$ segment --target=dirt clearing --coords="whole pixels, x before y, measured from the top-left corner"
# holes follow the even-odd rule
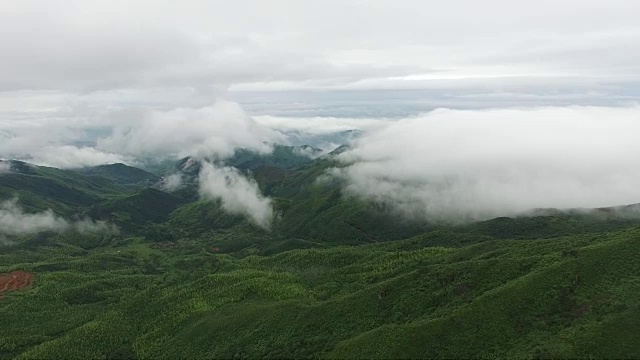
[[[16,271],[9,273],[0,273],[0,298],[2,298],[5,292],[10,291],[18,290],[26,288],[32,285],[33,281],[33,274],[28,273],[23,271]]]

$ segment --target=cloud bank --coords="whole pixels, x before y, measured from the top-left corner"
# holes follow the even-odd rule
[[[122,163],[135,164],[135,160],[128,156],[123,155],[110,152],[104,152],[91,147],[79,147],[71,145],[62,145],[58,146],[44,148],[33,153],[30,162],[64,169],[69,168],[77,168],[107,164]]]
[[[244,148],[262,153],[269,152],[273,143],[287,143],[287,137],[273,128],[259,123],[245,113],[239,104],[221,99],[208,106],[193,108],[181,108],[165,110],[134,107],[130,109],[108,110],[74,108],[70,110],[52,110],[14,111],[3,114],[0,106],[0,156],[19,159],[37,164],[63,168],[75,168],[120,162],[133,165],[149,158],[157,159],[170,158],[176,159],[188,156],[223,158],[232,155],[236,148]]]
[[[271,200],[262,195],[256,183],[250,179],[245,177],[236,169],[232,167],[219,167],[207,162],[202,162],[201,171],[199,177],[199,192],[203,198],[213,200],[219,200],[224,210],[232,214],[237,214],[245,216],[256,225],[265,229],[269,230],[273,215],[273,211]]]
[[[61,217],[57,216],[50,210],[37,213],[25,213],[23,209],[17,204],[17,199],[0,202],[0,236],[9,235],[14,235],[33,234],[46,231],[59,232],[74,230],[83,233],[93,233],[107,231],[112,232],[116,232],[117,228],[112,225],[100,221],[96,222],[89,219],[85,219],[78,221],[70,222]]]
[[[391,204],[407,215],[439,221],[461,220],[466,221],[487,219],[499,216],[512,215],[535,208],[592,208],[640,202],[640,168],[636,165],[640,157],[640,142],[636,141],[640,130],[640,107],[620,108],[585,107],[548,108],[470,111],[440,109],[415,118],[404,119],[365,136],[356,142],[354,149],[339,156],[348,166],[331,172],[344,180],[346,193]]]

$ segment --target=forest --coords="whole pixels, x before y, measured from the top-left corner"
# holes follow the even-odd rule
[[[636,334],[640,332],[640,219],[605,208],[591,211],[545,211],[527,216],[505,217],[464,224],[433,223],[403,219],[386,205],[344,195],[339,184],[316,180],[336,163],[330,156],[313,160],[283,146],[268,156],[239,152],[228,163],[251,177],[273,201],[275,219],[269,230],[256,225],[244,217],[227,213],[218,201],[200,198],[195,178],[184,172],[184,185],[169,192],[158,185],[163,177],[184,167],[185,159],[144,170],[120,164],[69,171],[12,161],[12,173],[0,175],[0,200],[19,206],[26,215],[47,211],[69,220],[63,230],[5,235],[0,243],[0,335],[0,358],[34,359],[263,358],[601,358],[638,358],[640,349]],[[29,274],[22,283],[15,274]]]

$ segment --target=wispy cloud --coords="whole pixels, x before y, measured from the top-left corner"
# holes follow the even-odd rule
[[[172,174],[165,177],[162,182],[161,186],[163,190],[171,192],[178,190],[182,185],[183,183],[183,176],[184,175],[176,173],[178,174]]]
[[[218,99],[213,105],[197,108],[180,108],[166,111],[135,108],[121,111],[108,111],[103,114],[99,111],[92,111],[66,114],[56,110],[34,115],[30,113],[27,118],[21,119],[17,116],[4,122],[0,111],[0,156],[22,159],[38,164],[64,168],[73,168],[120,162],[135,165],[139,160],[149,158],[179,158],[187,156],[197,156],[223,158],[232,155],[236,148],[245,148],[262,153],[271,151],[272,144],[276,142],[287,142],[286,136],[270,127],[259,124],[236,103]],[[59,120],[59,116],[71,118],[69,122]]]
[[[235,148],[242,147],[261,152],[267,152],[271,150],[270,143],[284,138],[281,134],[258,124],[249,116],[236,103],[219,100],[213,106],[196,109],[189,109],[185,108],[164,112],[155,111],[131,122],[115,125],[112,135],[97,140],[97,149],[105,151],[111,151],[132,156],[151,156],[155,157],[168,156],[180,157],[193,156],[227,157],[233,154]]]
[[[0,202],[0,235],[14,235],[31,234],[48,231],[57,232],[62,232],[70,230],[74,230],[83,233],[91,233],[108,231],[113,232],[117,231],[116,227],[105,222],[97,221],[93,221],[89,219],[85,219],[78,221],[68,221],[61,217],[57,216],[50,210],[34,213],[27,213],[19,206],[17,198],[9,201]]]
[[[62,218],[57,216],[50,210],[43,212],[33,214],[25,213],[22,208],[17,205],[17,199],[0,203],[0,233],[7,235],[30,234],[45,231],[50,231],[61,232],[68,229],[70,225],[67,221]]]
[[[8,162],[0,161],[0,174],[4,174],[12,172],[11,171],[11,164]]]
[[[90,166],[95,166],[104,164],[121,163],[126,163],[133,164],[136,162],[129,156],[123,155],[111,152],[104,152],[91,147],[79,147],[71,145],[62,145],[39,149],[31,154],[30,162],[37,164],[51,166],[64,169],[69,168],[80,168]]]
[[[229,213],[243,215],[256,225],[268,230],[270,226],[273,216],[273,211],[271,200],[262,195],[255,181],[242,175],[237,169],[230,167],[220,167],[207,162],[203,162],[199,178],[199,186],[200,194],[205,198],[213,200],[219,200],[223,208]]]

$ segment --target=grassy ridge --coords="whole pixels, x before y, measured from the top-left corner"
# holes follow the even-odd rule
[[[107,220],[118,225],[121,231],[46,233],[16,237],[0,243],[0,273],[21,270],[35,273],[35,284],[30,289],[6,293],[0,304],[0,358],[366,358],[435,358],[506,357],[547,358],[640,357],[640,347],[634,336],[640,329],[640,220],[630,218],[602,217],[560,212],[541,216],[497,219],[463,226],[448,226],[402,221],[385,207],[342,195],[339,183],[316,180],[336,163],[326,157],[292,169],[255,164],[251,156],[252,171],[263,190],[272,196],[277,217],[270,232],[255,227],[242,217],[225,213],[217,202],[198,201],[192,184],[173,194],[128,183],[147,174],[113,166],[99,171],[115,170],[115,176],[133,175],[120,181],[76,172],[18,164],[16,173],[0,176],[0,195],[9,198],[18,194],[27,211],[51,208],[58,212]],[[236,159],[246,165],[246,153]]]
[[[287,251],[271,256],[251,256],[240,259],[209,252],[199,244],[183,244],[167,249],[155,249],[139,239],[114,239],[112,244],[87,251],[68,244],[66,237],[58,235],[52,246],[41,247],[38,259],[29,250],[2,256],[2,272],[19,268],[38,273],[37,286],[25,292],[12,294],[1,302],[0,334],[3,341],[0,352],[6,356],[20,355],[25,358],[60,357],[98,357],[122,353],[143,358],[242,357],[448,357],[504,356],[531,357],[631,357],[640,355],[640,349],[631,336],[638,328],[640,252],[640,229],[632,228],[619,232],[537,240],[500,240],[484,238],[479,243],[461,247],[432,246],[429,236],[381,244]]]

